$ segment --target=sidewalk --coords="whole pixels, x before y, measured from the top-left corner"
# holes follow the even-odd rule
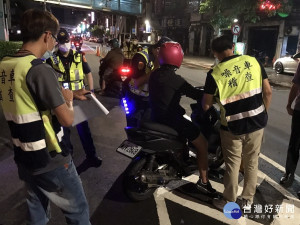
[[[276,72],[271,68],[273,67],[265,67],[265,69],[268,75],[269,81],[272,86],[277,86],[282,87],[289,88],[292,86],[292,82],[291,81],[293,77],[293,74],[276,74]],[[212,68],[211,67],[214,63],[214,58],[200,56],[186,55],[185,55],[183,60],[183,64],[188,65],[194,65],[202,67],[208,69]]]

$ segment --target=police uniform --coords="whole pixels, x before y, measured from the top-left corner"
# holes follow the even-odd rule
[[[69,53],[67,57],[65,57],[59,52],[55,55],[51,56],[47,61],[58,73],[58,79],[62,84],[62,86],[67,87],[73,91],[79,90],[84,88],[84,84],[83,80],[85,75],[91,72],[90,68],[83,54],[74,50],[69,50]],[[97,157],[96,150],[88,124],[88,121],[84,121],[76,126],[82,145],[86,155],[87,159],[95,161],[96,166],[100,166],[100,158]],[[68,147],[70,152],[73,152],[73,147],[70,140],[70,128],[64,127],[65,136],[63,140],[65,145]]]
[[[225,189],[223,193],[223,198],[227,201],[235,202],[237,199],[238,175],[242,157],[243,161],[245,177],[245,183],[241,197],[247,201],[252,202],[256,188],[258,164],[258,160],[263,134],[263,129],[266,125],[268,119],[262,96],[263,89],[262,84],[264,79],[267,79],[266,72],[260,63],[253,57],[245,55],[242,56],[234,55],[224,59],[208,73],[205,85],[205,93],[215,96],[221,110],[221,135],[222,147],[226,169],[224,177],[224,185]]]
[[[152,71],[154,67],[153,63],[154,57],[149,53],[148,49],[144,49],[144,50],[135,54],[132,60],[132,64],[133,73],[132,78],[127,79],[123,84],[123,95],[130,106],[130,112],[126,116],[127,122],[127,126],[137,126],[143,120],[149,120],[150,118],[149,95],[149,91],[148,82],[138,87],[135,86],[134,79],[138,79],[139,77],[144,76]]]

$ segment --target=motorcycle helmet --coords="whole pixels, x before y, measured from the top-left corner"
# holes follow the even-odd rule
[[[116,38],[115,38],[111,40],[111,44],[112,48],[119,48],[119,40]]]
[[[160,48],[158,57],[160,65],[170,65],[180,68],[183,58],[184,54],[180,44],[176,42],[164,42],[166,43],[162,44]]]
[[[68,33],[64,28],[60,28],[59,33],[58,31],[57,39],[60,45],[61,44],[68,43],[70,40],[69,34]]]

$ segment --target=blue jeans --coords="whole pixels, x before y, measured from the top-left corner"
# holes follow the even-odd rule
[[[76,126],[82,145],[86,155],[86,158],[91,158],[96,156],[96,150],[93,141],[91,133],[89,128],[88,121],[84,121]],[[73,153],[73,145],[71,144],[70,135],[70,128],[66,127],[63,127],[64,131],[64,135],[63,137],[62,144],[65,145],[68,150],[72,155]]]
[[[28,211],[28,218],[27,225],[46,225],[50,218],[50,201],[60,208],[66,217],[67,224],[74,225],[90,225],[89,218],[89,209],[80,178],[79,178],[72,160],[69,164],[65,164],[54,170],[43,174],[32,176],[32,180],[26,183],[28,194],[27,202],[29,210]]]

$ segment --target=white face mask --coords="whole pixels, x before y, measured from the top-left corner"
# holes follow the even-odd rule
[[[71,47],[71,44],[70,43],[67,43],[59,45],[59,50],[63,53],[64,53],[68,52]]]
[[[48,50],[47,50],[42,57],[42,59],[46,60],[52,56],[53,54],[53,52]]]

